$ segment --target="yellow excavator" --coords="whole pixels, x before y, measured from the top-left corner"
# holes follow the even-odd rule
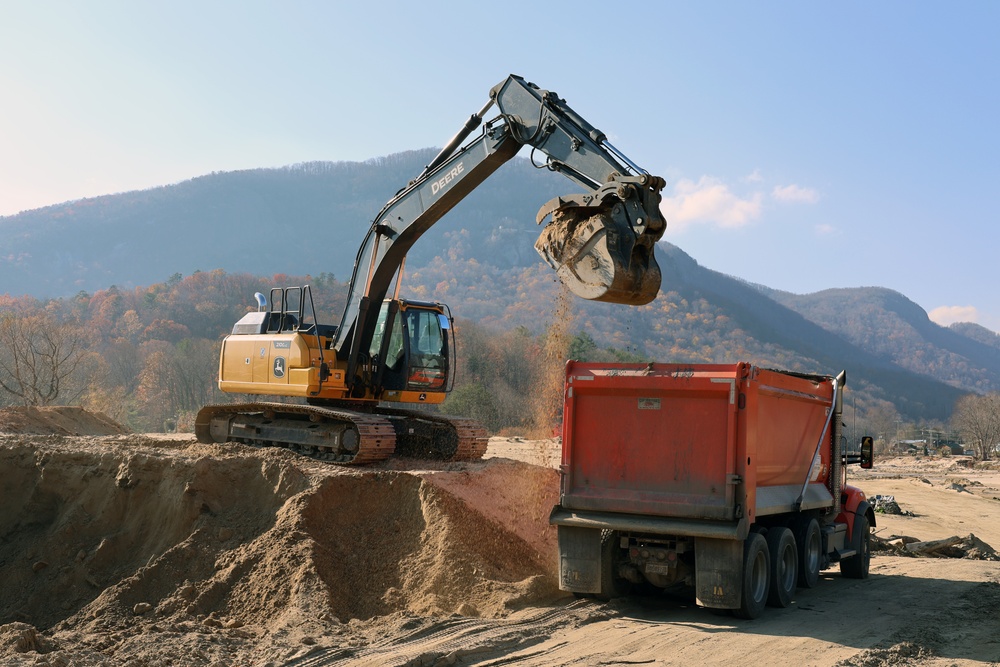
[[[365,464],[398,455],[445,460],[479,459],[486,450],[487,433],[477,422],[425,410],[390,407],[385,404],[441,404],[454,382],[455,346],[452,316],[446,304],[400,299],[399,293],[406,253],[425,231],[526,145],[545,156],[544,166],[565,175],[585,192],[556,198],[540,208],[537,221],[546,224],[534,246],[571,292],[585,299],[636,305],[648,303],[658,294],[661,279],[653,248],[667,226],[658,206],[665,181],[642,170],[609,143],[605,135],[572,110],[561,97],[512,74],[490,91],[490,99],[411,182],[386,203],[367,232],[356,259],[345,308],[339,325],[320,324],[309,286],[272,288],[269,297],[257,293],[258,309],[243,316],[223,342],[219,367],[219,388],[226,392],[298,399],[294,402],[259,402],[210,405],[198,411],[195,429],[200,443],[233,441],[262,446],[280,446],[338,464]],[[484,122],[494,105],[499,113]],[[465,143],[481,124],[482,131]]]

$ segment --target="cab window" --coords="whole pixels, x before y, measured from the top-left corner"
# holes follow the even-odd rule
[[[402,314],[397,313],[393,323],[385,362],[388,369],[397,370],[404,353],[404,342],[402,328]],[[388,304],[384,302],[380,310],[369,351],[372,358],[379,353],[384,335],[388,309]]]
[[[439,312],[412,309],[405,311],[410,356],[407,389],[419,391],[435,391],[444,389],[447,379],[448,366],[447,351],[447,333],[443,331]]]

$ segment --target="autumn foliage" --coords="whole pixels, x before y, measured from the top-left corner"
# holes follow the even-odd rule
[[[216,271],[174,276],[167,282],[129,290],[113,287],[91,294],[81,292],[71,298],[46,300],[0,295],[0,404],[46,405],[72,403],[99,410],[139,431],[189,430],[196,410],[206,404],[231,400],[216,388],[220,342],[242,315],[256,308],[254,292],[268,293],[271,287],[310,284],[320,319],[328,323],[338,323],[348,287],[326,273],[317,277],[278,275],[267,278]],[[459,318],[456,323],[459,346],[456,387],[444,407],[451,412],[479,418],[493,431],[534,429],[535,401],[559,402],[559,387],[540,388],[553,363],[561,369],[562,357],[546,364],[546,325],[535,332],[523,326],[505,330]],[[429,289],[412,280],[411,296],[430,298]],[[35,349],[35,356],[27,355],[25,349]]]
[[[566,360],[684,363],[733,363],[744,360],[761,366],[813,373],[834,373],[847,369],[852,426],[870,424],[887,444],[902,422],[940,428],[969,384],[974,391],[988,375],[987,343],[963,339],[963,359],[982,370],[963,374],[963,383],[943,384],[872,355],[834,332],[835,321],[810,312],[826,329],[781,304],[762,289],[705,269],[675,248],[657,252],[665,280],[657,299],[638,308],[561,297],[557,277],[542,264],[502,266],[479,259],[477,240],[464,229],[444,232],[446,251],[424,262],[407,264],[401,296],[448,303],[456,317],[458,351],[454,389],[442,408],[448,412],[478,418],[491,430],[548,435],[558,428],[562,369]],[[204,404],[242,398],[222,395],[216,388],[219,343],[243,314],[256,308],[254,292],[269,293],[271,287],[310,284],[321,324],[339,324],[348,286],[332,275],[263,277],[217,270],[173,277],[162,283],[129,289],[115,287],[59,299],[0,296],[0,404],[83,404],[139,430],[190,429],[194,413]],[[904,326],[887,323],[873,327],[903,342]],[[859,315],[870,312],[859,305],[845,310]],[[938,338],[959,334],[934,330]]]

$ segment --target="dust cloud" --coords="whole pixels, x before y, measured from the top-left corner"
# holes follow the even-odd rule
[[[547,438],[558,435],[562,419],[562,411],[566,361],[572,336],[573,312],[574,298],[568,287],[560,282],[554,304],[551,323],[546,332],[542,366],[539,375],[539,389],[531,404],[534,428],[528,435],[532,438]]]

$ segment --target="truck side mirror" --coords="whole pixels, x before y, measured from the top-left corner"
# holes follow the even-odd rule
[[[860,465],[861,469],[871,469],[873,465],[873,438],[870,436],[863,436],[861,442]]]

